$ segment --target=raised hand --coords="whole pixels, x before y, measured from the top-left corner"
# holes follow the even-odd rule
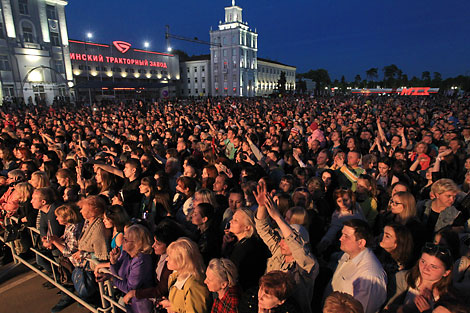
[[[273,199],[271,195],[267,195],[266,198],[266,206],[268,214],[270,215],[273,220],[278,220],[276,219],[282,218],[282,215],[280,213],[277,205]]]
[[[268,193],[266,183],[265,184],[264,180],[260,180],[258,183],[256,192],[255,190],[253,193],[257,202],[260,207],[264,207],[266,204],[266,197]]]

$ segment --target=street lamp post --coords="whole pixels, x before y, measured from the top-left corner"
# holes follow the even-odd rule
[[[85,53],[87,56],[87,45],[88,41],[89,41],[93,38],[93,34],[90,32],[88,32],[86,36],[87,36],[87,40],[85,44]],[[86,63],[86,67],[87,71],[86,70],[87,76],[87,80],[89,85],[90,84],[89,71],[88,62],[88,58],[85,59]],[[92,102],[91,87],[89,86],[88,90],[90,107],[92,106]]]

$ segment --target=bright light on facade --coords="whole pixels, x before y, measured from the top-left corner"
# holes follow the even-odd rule
[[[87,36],[88,39],[92,39],[93,38],[93,34],[91,32],[87,32],[86,36]]]
[[[28,77],[31,82],[42,82],[43,80],[43,76],[41,72],[37,69],[30,73]]]
[[[152,75],[149,73],[147,73],[146,76],[146,78],[151,78]]]
[[[77,76],[81,74],[81,71],[77,69],[73,71],[73,74]]]
[[[108,71],[107,74],[108,77],[112,77],[113,75],[114,74],[110,71]]]
[[[98,72],[96,71],[91,71],[90,74],[95,77],[96,76],[98,75]]]
[[[26,55],[26,59],[31,62],[36,62],[40,60],[40,56],[36,55]]]
[[[172,50],[171,46],[170,48],[169,46],[167,49],[168,52],[171,52]]]
[[[134,76],[135,78],[139,78],[140,77],[140,73],[135,73]]]
[[[149,48],[150,46],[150,44],[147,40],[146,42],[145,40],[144,45],[145,48]]]

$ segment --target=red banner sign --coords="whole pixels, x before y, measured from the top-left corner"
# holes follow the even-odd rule
[[[104,56],[100,54],[98,55],[94,55],[82,53],[70,53],[70,59],[73,60],[93,62],[106,63],[122,64],[142,66],[146,66],[163,68],[167,68],[167,63],[165,62],[148,61],[147,59],[142,60],[142,59],[121,58],[115,57]]]

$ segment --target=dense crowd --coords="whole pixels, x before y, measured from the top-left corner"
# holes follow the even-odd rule
[[[1,107],[0,161],[0,202],[3,218],[16,217],[21,223],[40,230],[38,249],[61,264],[61,282],[86,301],[96,301],[97,291],[96,281],[111,280],[118,296],[129,312],[468,312],[470,289],[470,98],[427,97],[287,97],[275,99],[255,98],[251,99],[231,98],[188,100],[134,101],[96,105]],[[52,311],[57,313],[74,301],[64,293]],[[52,272],[50,262],[36,254],[36,265],[48,274]],[[29,254],[24,238],[13,242],[18,253]],[[3,259],[9,250],[2,246]]]

